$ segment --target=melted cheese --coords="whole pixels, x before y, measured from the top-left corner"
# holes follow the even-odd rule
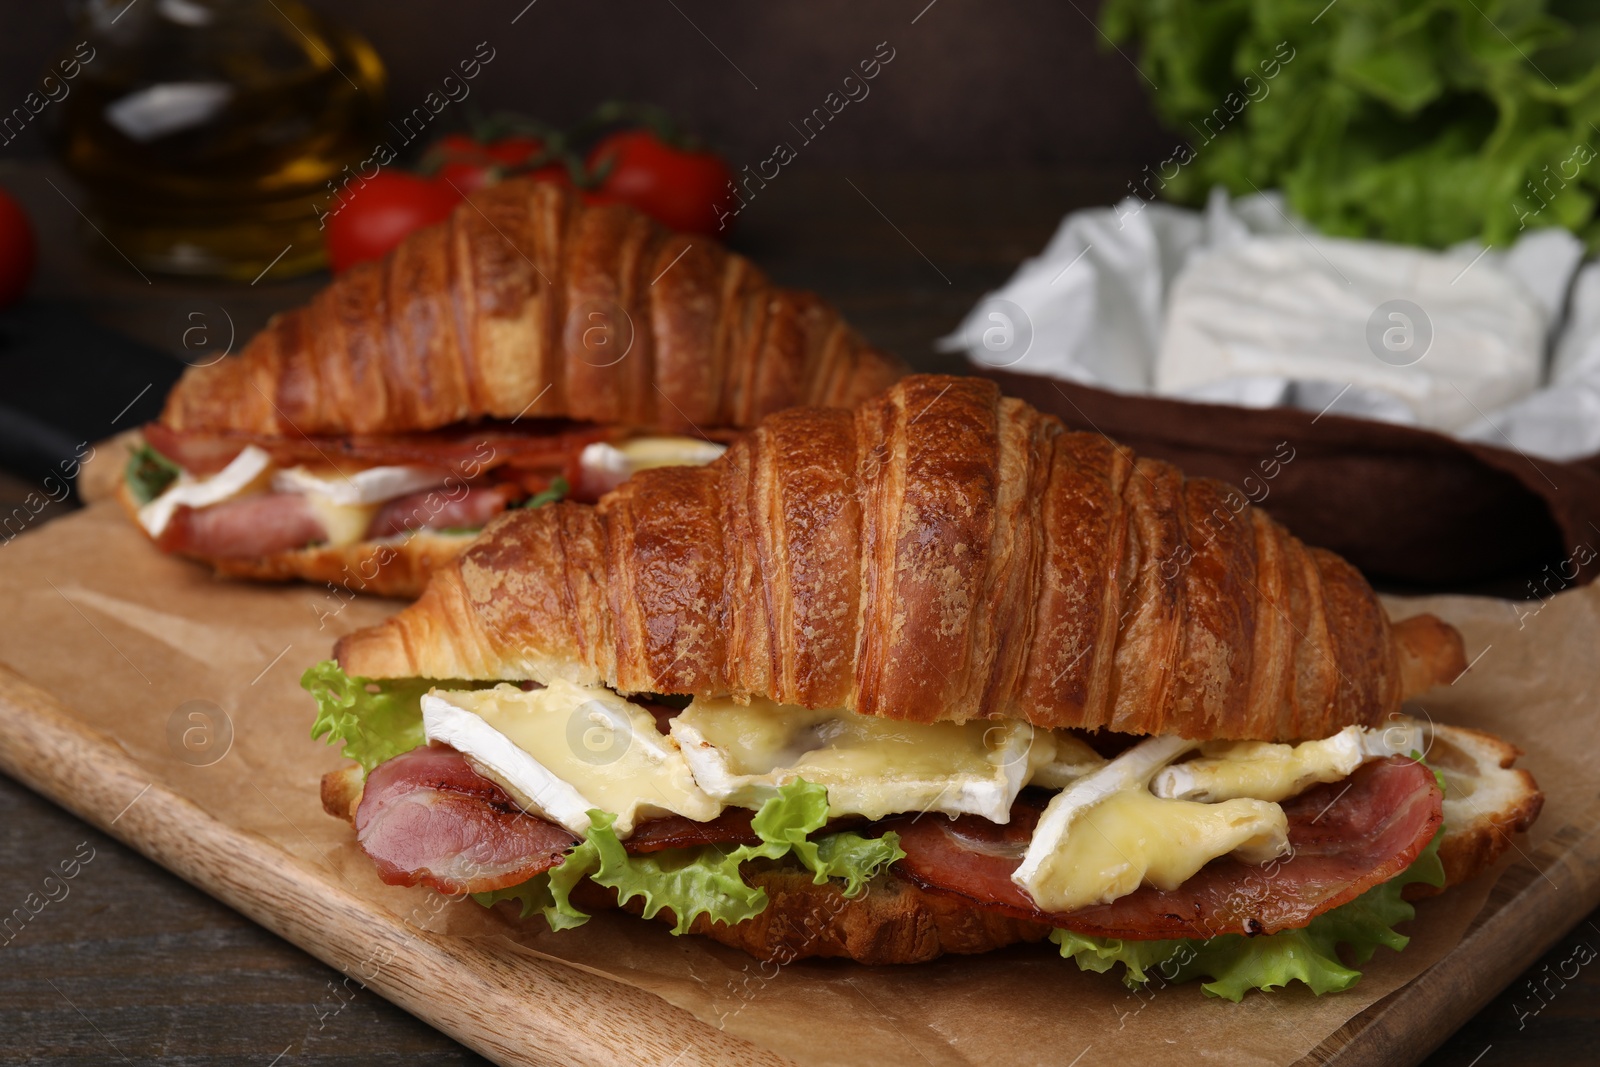
[[[271,466],[270,456],[261,448],[251,445],[245,447],[229,464],[216,474],[203,478],[195,478],[185,472],[163,493],[140,508],[138,514],[139,522],[152,537],[160,537],[179,506],[202,508],[248,493],[262,490],[266,487]]]
[[[606,689],[557,680],[546,688],[530,691],[503,684],[487,690],[430,692],[421,700],[427,738],[456,747],[484,775],[502,786],[520,805],[582,836],[589,828],[588,810],[597,808],[617,815],[616,832],[625,838],[641,820],[670,813],[705,822],[718,816],[723,806],[697,787],[677,743],[659,732],[651,713]]]
[[[1118,791],[1081,813],[1035,872],[1027,888],[1037,904],[1046,911],[1065,911],[1115,900],[1147,883],[1161,890],[1174,890],[1212,859],[1232,852],[1248,863],[1263,863],[1281,854],[1287,847],[1287,819],[1278,804],[1239,798],[1216,804],[1159,799],[1143,788],[1134,787]]]
[[[1138,745],[1063,789],[1048,804],[1013,879],[1045,911],[1066,911],[1117,899],[1147,882],[1160,888],[1175,888],[1212,859],[1235,851],[1245,862],[1264,863],[1287,849],[1287,819],[1276,803],[1240,798],[1215,805],[1156,798],[1146,786],[1159,768],[1197,747],[1196,742],[1174,737],[1156,737]]]
[[[1054,753],[1052,759],[1037,768],[1028,784],[1045,788],[1060,789],[1105,765],[1106,760],[1080,738],[1066,731],[1056,731],[1053,735]]]
[[[316,494],[307,494],[306,499],[308,506],[324,528],[326,543],[336,547],[352,544],[363,540],[374,515],[382,505],[340,504]]]
[[[1073,734],[1036,730],[1023,722],[910,723],[838,710],[780,706],[769,701],[695,700],[661,735],[651,714],[606,689],[559,680],[531,693],[504,684],[491,690],[431,693],[422,701],[427,737],[456,747],[523,806],[581,835],[588,830],[590,808],[615,812],[623,835],[644,819],[669,812],[708,821],[728,805],[757,809],[783,785],[801,778],[827,788],[830,815],[877,819],[901,812],[972,813],[1002,824],[1024,784],[1061,789],[1046,807],[1013,878],[1043,910],[1064,912],[1114,900],[1145,885],[1175,890],[1213,859],[1230,854],[1247,863],[1265,863],[1288,850],[1287,819],[1277,802],[1316,782],[1342,779],[1367,759],[1415,747],[1415,731],[1347,729],[1332,737],[1296,746],[1243,742],[1200,743],[1175,737],[1151,737],[1109,762]]]
[[[672,721],[671,731],[683,750],[698,784],[710,795],[732,805],[757,808],[783,785],[800,778],[827,788],[830,816],[859,815],[875,819],[897,812],[930,811],[979,814],[997,823],[1007,823],[1016,794],[1037,768],[1055,756],[1052,736],[1020,722],[912,723],[832,709],[817,710],[777,705],[759,698],[744,706],[730,700],[697,700]]]
[[[363,541],[374,516],[384,502],[418,491],[440,485],[449,474],[443,468],[423,466],[385,466],[368,468],[348,473],[338,472],[326,477],[302,466],[277,471],[271,484],[276,491],[303,494],[313,512],[324,527],[327,543],[336,547]]]
[[[1214,742],[1203,745],[1199,758],[1165,768],[1155,775],[1150,789],[1158,797],[1215,802],[1245,796],[1274,802],[1291,797],[1315,784],[1341,781],[1369,759],[1405,753],[1420,747],[1414,731],[1402,725],[1381,731],[1349,726],[1330,737],[1293,746],[1263,742]]]
[[[331,505],[352,506],[374,505],[411,493],[443,484],[450,473],[440,467],[420,466],[383,466],[367,468],[350,473],[336,472],[326,477],[302,466],[279,470],[273,477],[273,489],[282,492],[299,492],[318,498]]]
[[[725,445],[686,437],[665,436],[633,438],[616,445],[597,441],[586,446],[580,456],[580,465],[585,469],[625,479],[638,471],[667,466],[698,466],[709,464],[725,451]]]

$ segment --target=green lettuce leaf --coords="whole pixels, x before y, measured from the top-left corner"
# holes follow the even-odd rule
[[[131,450],[124,474],[126,482],[137,503],[146,504],[160,495],[181,475],[181,467],[145,443],[135,449]]]
[[[489,909],[503,900],[515,901],[519,907],[519,917],[525,919],[554,905],[554,899],[550,889],[547,875],[540,876],[515,886],[498,890],[470,894],[473,900]]]
[[[456,680],[402,679],[375,680],[347,675],[334,660],[320,662],[304,672],[300,684],[317,700],[318,712],[311,731],[312,739],[326,738],[328,744],[343,744],[342,754],[360,764],[369,773],[376,765],[426,743],[420,704],[421,697],[433,687],[456,690],[487,687],[494,683]]]
[[[564,499],[570,490],[569,484],[566,478],[562,476],[556,476],[546,489],[527,499],[521,506],[527,508],[536,508]]]
[[[739,863],[768,847],[781,854],[781,846],[744,846],[726,851],[713,846],[629,856],[613,830],[614,816],[592,809],[590,831],[559,868],[550,873],[558,910],[566,919],[581,916],[567,899],[571,888],[584,874],[600,885],[618,890],[619,903],[642,897],[644,918],[652,918],[664,908],[670,908],[677,920],[672,932],[683,934],[699,914],[708,914],[715,921],[733,924],[758,915],[768,903],[764,891],[746,886],[739,874]]]
[[[820,885],[830,879],[845,880],[844,896],[853,898],[860,894],[872,878],[905,855],[898,845],[898,835],[891,832],[876,838],[865,837],[855,832],[845,831],[823,836],[814,842],[815,851],[809,858],[797,852],[806,866],[814,872],[813,882]]]
[[[1318,995],[1349,989],[1362,975],[1341,961],[1337,947],[1343,944],[1356,964],[1366,964],[1380,945],[1399,952],[1410,939],[1394,931],[1394,925],[1414,918],[1415,908],[1401,896],[1404,887],[1414,882],[1443,886],[1444,872],[1438,854],[1442,828],[1414,862],[1396,877],[1315,918],[1305,928],[1254,937],[1230,934],[1210,939],[1131,941],[1083,936],[1066,930],[1054,930],[1050,939],[1082,969],[1103,973],[1119,962],[1124,965],[1123,981],[1132,988],[1158,979],[1171,984],[1208,976],[1201,989],[1208,995],[1239,1001],[1249,989],[1271,990],[1299,980]]]
[[[814,841],[809,836],[825,824],[827,817],[826,789],[802,780],[779,788],[778,795],[766,801],[751,823],[762,844],[731,847],[712,845],[630,856],[613,830],[614,815],[591,809],[591,829],[559,866],[521,886],[473,897],[486,907],[506,898],[520,902],[523,918],[541,911],[553,931],[580,925],[590,917],[571,903],[570,894],[583,877],[618,891],[619,903],[641,898],[646,919],[668,908],[676,920],[672,933],[683,934],[701,914],[716,922],[734,924],[761,914],[769,902],[764,890],[748,886],[739,874],[741,863],[755,859],[777,860],[791,855],[813,873],[816,885],[835,877],[846,881],[845,895],[857,896],[872,878],[903,855],[894,833],[871,839],[853,832],[830,833]]]

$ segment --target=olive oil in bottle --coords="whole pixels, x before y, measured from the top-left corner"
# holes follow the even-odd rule
[[[70,95],[63,100],[52,136],[63,162],[89,191],[84,210],[111,245],[143,271],[247,280],[303,274],[325,265],[317,207],[327,196],[327,181],[367,153],[378,138],[385,78],[381,62],[365,39],[331,24],[293,0],[93,0],[82,11],[80,38],[69,50],[82,66]]]

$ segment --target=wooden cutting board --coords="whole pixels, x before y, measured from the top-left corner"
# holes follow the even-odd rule
[[[1232,1062],[1391,1063],[1419,1059],[1600,901],[1600,782],[1580,758],[1599,742],[1600,592],[1568,594],[1519,619],[1507,605],[1456,597],[1426,603],[1460,625],[1482,660],[1456,688],[1424,701],[1426,714],[1493,728],[1518,740],[1551,796],[1536,832],[1517,844],[1498,879],[1424,905],[1411,950],[1377,960],[1356,990],[1342,997],[1252,996],[1236,1007],[1201,997],[1192,986],[1163,991],[1128,1024],[1127,993],[1109,976],[1084,975],[1036,947],[906,969],[801,963],[769,976],[734,952],[624,916],[601,916],[582,930],[554,935],[428,892],[382,887],[349,840],[349,828],[319,812],[314,782],[339,759],[306,736],[312,708],[294,681],[341,633],[376,620],[396,606],[303,587],[262,588],[215,581],[196,567],[157,557],[112,507],[100,504],[21,538],[0,550],[0,581],[10,609],[0,621],[0,769],[499,1064],[779,1064],[909,1056],[907,1046],[930,1064],[1068,1062],[1082,1050],[1082,1065],[1125,1059],[1177,1034],[1195,1050],[1228,1049]],[[1439,960],[1414,978],[1402,968],[1431,955]]]

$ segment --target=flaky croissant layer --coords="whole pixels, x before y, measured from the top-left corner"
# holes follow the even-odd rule
[[[160,422],[175,431],[254,434],[385,434],[434,429],[467,420],[557,417],[678,433],[754,425],[764,414],[797,404],[852,404],[877,392],[903,371],[897,361],[869,346],[814,294],[774,287],[753,264],[704,237],[672,233],[624,205],[584,206],[576,195],[552,183],[512,179],[476,193],[444,223],[415,232],[382,261],[361,264],[337,278],[306,306],[277,315],[237,358],[189,369],[170,395]]]
[[[1075,433],[982,379],[916,375],[852,410],[795,409],[772,416],[709,467],[647,470],[591,508],[568,504],[501,516],[462,558],[438,574],[420,602],[376,627],[342,639],[337,654],[348,672],[364,676],[550,680],[558,677],[635,692],[768,697],[779,702],[920,721],[1005,717],[1038,725],[1248,739],[1321,738],[1350,723],[1377,724],[1409,693],[1453,676],[1462,661],[1459,634],[1429,616],[1394,627],[1361,574],[1332,553],[1307,547],[1224,483],[1184,477],[1169,464],[1137,457],[1099,434]]]

